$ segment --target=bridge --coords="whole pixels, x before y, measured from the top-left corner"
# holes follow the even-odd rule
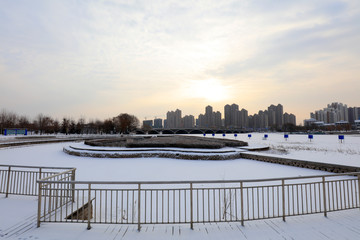
[[[230,134],[247,133],[251,131],[244,129],[221,129],[201,128],[180,128],[162,129],[164,128],[159,129],[153,128],[155,129],[146,130],[140,129],[136,130],[136,134]]]

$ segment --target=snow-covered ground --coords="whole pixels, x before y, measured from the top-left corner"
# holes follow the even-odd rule
[[[331,163],[345,165],[360,167],[360,135],[345,135],[342,143],[338,140],[338,135],[313,135],[313,141],[308,140],[308,135],[298,134],[291,134],[287,140],[284,137],[284,133],[251,133],[251,139],[248,138],[248,134],[238,134],[236,139],[233,134],[226,134],[225,138],[234,139],[248,142],[249,146],[269,146],[271,150],[260,153],[262,154],[279,155],[284,157],[311,161]],[[222,134],[218,134],[214,137],[223,138]],[[267,134],[268,138],[264,141],[264,135]],[[212,137],[209,133],[206,137]]]
[[[92,230],[87,231],[85,224],[44,224],[36,230],[34,219],[36,215],[36,198],[28,197],[11,196],[7,200],[0,194],[0,233],[6,229],[14,231],[24,225],[29,225],[26,231],[18,235],[14,234],[9,239],[147,239],[167,239],[171,238],[188,239],[309,239],[360,239],[360,214],[358,210],[351,210],[338,213],[330,213],[328,219],[320,215],[292,217],[285,223],[278,219],[260,221],[246,222],[244,227],[237,223],[227,224],[215,224],[195,225],[195,230],[191,231],[187,225],[173,226],[145,226],[139,234],[135,226],[99,225],[94,225]],[[320,171],[293,167],[241,159],[222,161],[199,161],[151,158],[137,159],[97,159],[67,155],[62,151],[63,147],[72,143],[56,143],[49,144],[0,149],[0,164],[69,167],[77,167],[76,180],[136,181],[144,180],[148,181],[155,180],[167,181],[178,180],[230,180],[297,176],[327,174]],[[345,136],[345,143],[339,143],[336,135],[315,135],[312,143],[308,140],[307,135],[290,135],[288,141],[284,139],[282,134],[270,133],[267,140],[263,140],[263,134],[257,133],[252,133],[252,139],[247,138],[247,134],[238,134],[236,139],[247,141],[250,146],[266,145],[273,149],[264,154],[282,155],[288,158],[295,158],[356,166],[360,166],[360,136]],[[227,134],[227,139],[235,136]],[[222,134],[215,136],[222,138]],[[308,230],[309,234],[302,234]],[[7,238],[6,234],[0,238]]]

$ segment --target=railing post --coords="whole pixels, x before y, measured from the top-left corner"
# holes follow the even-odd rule
[[[42,183],[40,182],[38,182],[38,204],[37,219],[37,227],[40,227],[41,209],[41,203],[42,193],[41,191],[42,187]]]
[[[323,175],[322,179],[323,187],[323,196],[324,212],[324,216],[327,217],[326,201],[326,190],[325,183],[326,185],[325,181],[325,177]]]
[[[241,199],[240,197],[241,205],[241,225],[244,226],[244,208],[243,193],[243,182],[240,182],[240,189]]]
[[[358,206],[360,210],[360,176],[358,173],[357,177],[358,175],[358,189],[359,197],[358,195],[359,199],[359,203]]]
[[[141,219],[141,211],[140,213],[141,207],[141,185],[139,182],[138,187],[138,231],[140,231],[141,227],[140,221]]]
[[[193,231],[193,185],[194,184],[190,183],[190,226]]]
[[[88,222],[87,225],[87,230],[90,230],[91,228],[90,224],[91,218],[91,213],[92,209],[91,204],[91,185],[89,182],[88,187],[88,209],[87,218]]]
[[[72,193],[72,202],[75,202],[75,183],[73,183],[71,185],[72,191],[71,189]],[[73,181],[75,181],[75,173],[76,169],[74,169],[72,170],[71,181],[75,182]]]
[[[282,179],[282,204],[283,218],[282,216],[284,223],[285,221],[285,181],[286,180]]]
[[[8,197],[10,182],[10,176],[11,170],[11,166],[9,166],[8,171],[7,181],[6,192],[6,197],[5,195],[6,199]]]

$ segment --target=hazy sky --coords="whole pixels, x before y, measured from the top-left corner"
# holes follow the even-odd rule
[[[322,108],[334,101],[360,107],[360,0],[339,1],[335,0],[277,1],[272,0],[250,1],[241,0],[227,1],[163,1],[115,1],[34,0],[30,1],[2,0],[0,6],[0,108],[33,117],[39,113],[47,114],[57,118],[67,116],[76,119],[80,117],[104,119],[126,112],[136,115],[140,119],[165,116],[168,110],[182,109],[182,115],[203,113],[206,105],[212,105],[214,110],[223,112],[223,105],[235,103],[248,110],[250,115],[273,104],[283,103],[284,111],[294,113],[299,124],[312,111]]]

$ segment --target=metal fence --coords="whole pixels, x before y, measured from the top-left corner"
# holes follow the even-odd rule
[[[7,198],[9,194],[16,195],[21,195],[38,196],[38,191],[37,180],[46,178],[53,175],[57,174],[66,170],[71,170],[71,174],[74,175],[72,179],[68,180],[75,180],[75,171],[77,169],[71,168],[52,167],[34,166],[8,165],[0,165],[0,193],[5,194]]]
[[[230,222],[241,222],[260,219],[281,218],[285,221],[285,217],[305,214],[322,213],[326,216],[327,212],[335,211],[360,207],[359,173],[342,174],[287,178],[230,181],[190,181],[154,182],[106,182],[84,181],[70,181],[47,179],[39,180],[39,192],[38,227],[41,222],[83,222],[88,224],[88,230],[91,224],[137,224],[139,231],[142,224],[176,224],[187,223],[193,228],[193,223]]]

